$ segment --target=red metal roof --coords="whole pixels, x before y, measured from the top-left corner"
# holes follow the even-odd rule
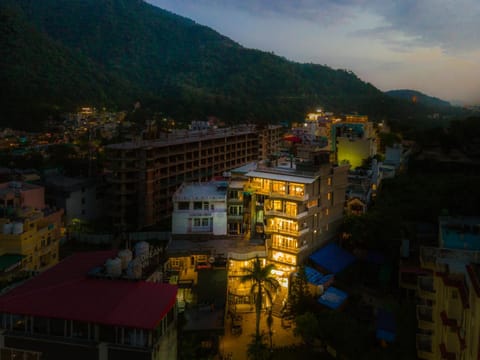
[[[172,285],[139,281],[100,279],[88,278],[86,273],[94,267],[101,265],[109,258],[117,256],[115,251],[102,251],[100,252],[78,253],[64,260],[57,265],[0,297],[0,312],[90,322],[114,326],[121,326],[146,329],[155,329],[161,320],[174,305],[176,300],[177,287]]]

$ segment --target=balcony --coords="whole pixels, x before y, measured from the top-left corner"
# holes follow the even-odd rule
[[[434,328],[434,324],[432,308],[431,306],[418,305],[416,309],[417,315],[418,327],[422,329],[429,330],[433,330]]]
[[[436,360],[436,359],[432,350],[432,339],[430,335],[419,334],[418,333],[416,337],[417,351],[417,356],[419,359],[430,360]]]
[[[310,228],[306,227],[300,230],[296,230],[287,228],[283,228],[276,226],[268,226],[264,229],[266,233],[275,233],[287,235],[295,237],[300,237],[308,233]]]
[[[265,213],[266,216],[271,216],[288,218],[292,219],[299,220],[305,217],[309,214],[309,211],[303,211],[300,213],[289,213],[277,210],[266,210]]]
[[[419,276],[417,285],[418,295],[422,298],[430,300],[435,300],[436,298],[436,293],[434,288],[433,279],[432,277],[426,276]]]
[[[290,247],[279,245],[281,244],[272,243],[271,247],[273,250],[277,250],[279,251],[292,253],[297,255],[301,252],[307,249],[308,249],[308,245],[302,245],[304,246],[293,248],[295,247]]]

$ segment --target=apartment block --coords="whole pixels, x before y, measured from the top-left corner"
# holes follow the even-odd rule
[[[480,256],[480,217],[440,217],[439,222],[439,247],[421,247],[420,252],[420,262],[425,274],[418,277],[417,290],[419,301],[417,308],[418,331],[417,336],[417,356],[421,359],[434,360],[432,359],[472,360],[480,358],[480,320],[479,316],[480,294],[479,270]]]
[[[109,200],[109,214],[114,225],[122,229],[139,229],[161,225],[169,226],[173,208],[172,197],[180,185],[184,182],[207,181],[232,169],[258,159],[259,155],[259,138],[254,126],[241,126],[233,128],[198,130],[180,130],[164,134],[163,137],[155,140],[132,142],[110,145],[106,149],[109,192],[107,196]]]
[[[6,261],[5,271],[2,275],[7,281],[9,277],[8,271],[15,262],[15,268],[26,271],[41,271],[57,263],[59,258],[59,242],[63,235],[62,230],[63,209],[57,209],[45,207],[44,202],[44,191],[43,187],[20,182],[11,183],[7,186],[0,189],[0,226],[2,230],[0,234],[0,261]]]

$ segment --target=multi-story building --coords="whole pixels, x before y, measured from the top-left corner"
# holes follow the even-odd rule
[[[183,182],[206,181],[231,169],[259,159],[258,135],[253,126],[240,126],[242,127],[190,131],[186,130],[163,134],[163,138],[147,141],[132,142],[112,145],[106,147],[109,190],[108,194],[110,214],[113,224],[121,228],[139,229],[164,223],[169,224],[173,207],[172,196]]]
[[[65,224],[70,224],[73,219],[78,219],[84,221],[89,221],[99,219],[103,214],[103,209],[102,194],[99,190],[99,186],[93,178],[73,178],[57,174],[46,177],[44,182],[46,189],[46,202],[55,207],[64,209],[65,215]]]
[[[420,300],[417,309],[418,332],[417,337],[417,356],[421,359],[453,359],[472,360],[480,358],[480,284],[479,280],[480,244],[480,218],[476,217],[463,218],[441,217],[439,221],[439,247],[421,247],[420,252],[420,262],[425,274],[418,277],[417,295]]]
[[[337,162],[348,162],[352,169],[362,166],[364,160],[376,155],[377,145],[375,132],[373,127],[373,123],[369,122],[367,116],[353,115],[347,115],[345,120],[335,123],[332,127],[331,139],[332,149],[336,155]]]
[[[0,226],[2,230],[0,234],[0,256],[11,260],[20,257],[22,264],[19,269],[27,271],[41,271],[57,263],[59,256],[59,242],[63,235],[62,230],[62,224],[63,209],[59,210],[45,207],[44,202],[44,187],[19,182],[9,183],[7,187],[2,187],[0,193]]]
[[[227,235],[227,209],[226,207],[227,181],[211,181],[211,182],[187,184],[182,184],[173,197],[174,209],[172,215],[172,234],[202,234],[223,235]]]
[[[118,265],[118,273],[122,272],[124,260],[116,259],[118,263],[110,261],[116,254],[112,251],[79,253],[67,258],[56,266],[0,296],[0,347],[23,350],[26,355],[32,353],[43,360],[58,360],[62,359],[79,360],[89,359],[116,360],[130,359],[161,360],[173,360],[177,358],[176,301],[177,287],[169,284],[157,283],[140,280],[135,281],[115,278],[117,270],[113,263]]]
[[[267,125],[264,127],[258,127],[259,147],[259,156],[258,160],[266,160],[270,156],[279,152],[282,139],[283,127],[279,125]]]
[[[246,229],[246,236],[252,238],[261,238],[266,240],[268,252],[267,259],[275,265],[279,276],[287,278],[312,252],[324,244],[333,237],[343,217],[344,206],[347,181],[348,165],[337,166],[330,163],[326,154],[326,162],[321,162],[322,154],[313,154],[312,160],[297,161],[294,165],[290,161],[280,162],[274,167],[265,167],[259,166],[246,174],[248,181],[245,186],[244,193],[244,221]]]

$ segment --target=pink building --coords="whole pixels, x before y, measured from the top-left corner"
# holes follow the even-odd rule
[[[0,207],[7,208],[32,207],[38,209],[45,209],[45,192],[44,187],[23,182],[17,181],[11,181],[11,182],[0,183]]]

